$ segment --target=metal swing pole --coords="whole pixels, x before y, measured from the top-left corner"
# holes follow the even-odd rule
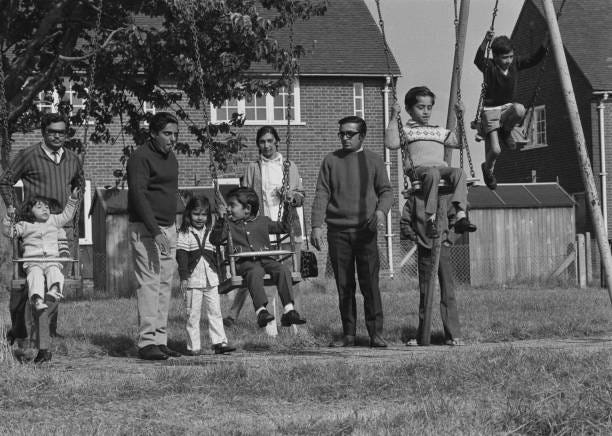
[[[612,256],[605,229],[600,202],[590,161],[586,148],[586,143],[568,67],[555,10],[552,0],[543,0],[545,15],[550,35],[550,39],[555,61],[566,106],[567,106],[570,123],[576,146],[582,179],[585,186],[587,204],[592,217],[605,275],[606,285],[611,302],[612,302]]]

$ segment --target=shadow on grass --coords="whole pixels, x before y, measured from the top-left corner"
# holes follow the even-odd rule
[[[126,335],[115,335],[100,333],[102,334],[93,334],[90,338],[92,344],[99,347],[110,356],[115,357],[137,357],[137,347],[133,338]]]

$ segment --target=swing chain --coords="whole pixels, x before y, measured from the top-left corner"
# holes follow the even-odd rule
[[[415,177],[415,168],[414,163],[407,146],[407,138],[401,118],[401,116],[398,112],[397,117],[398,129],[400,140],[400,147],[403,166],[408,161],[410,167],[408,171],[404,170],[404,180],[402,193],[406,196],[410,189],[411,185],[410,176]],[[390,76],[392,93],[394,104],[398,102],[397,93],[395,78],[392,73],[390,57],[390,50],[386,36],[383,17],[380,6],[380,0],[376,0],[376,5],[380,28],[383,40],[384,51],[388,78]]]
[[[458,63],[455,68],[458,86],[456,92],[456,105],[455,110],[460,149],[460,168],[464,169],[464,150],[467,157],[471,177],[475,179],[475,171],[468,142],[467,135],[465,130],[464,115],[462,103],[461,79],[462,71],[461,65]],[[455,38],[455,50],[457,51],[459,47],[459,31],[458,0],[454,0],[454,16]]]
[[[10,150],[11,146],[10,141],[9,126],[8,117],[9,119],[8,104],[5,91],[5,81],[6,77],[4,72],[3,57],[0,53],[0,116],[2,120],[1,146],[2,144],[1,159],[2,167],[7,169],[10,155]]]

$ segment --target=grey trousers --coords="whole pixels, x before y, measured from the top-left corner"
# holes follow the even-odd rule
[[[162,255],[159,251],[152,236],[143,223],[130,223],[130,239],[133,255],[134,270],[137,283],[137,300],[139,325],[138,330],[138,347],[142,348],[151,345],[167,345],[167,324],[170,302],[173,276],[176,269],[175,252],[177,235],[175,226],[161,227],[170,242],[171,249],[168,254]]]

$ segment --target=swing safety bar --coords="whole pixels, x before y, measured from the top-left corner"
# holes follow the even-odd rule
[[[407,198],[412,194],[414,194],[422,192],[422,182],[419,180],[415,180],[411,182],[411,186],[406,190],[401,193]],[[438,185],[439,192],[443,194],[452,192],[451,188],[452,188],[446,180],[442,179]],[[469,177],[465,179],[468,187],[475,185],[480,180],[477,178]]]

